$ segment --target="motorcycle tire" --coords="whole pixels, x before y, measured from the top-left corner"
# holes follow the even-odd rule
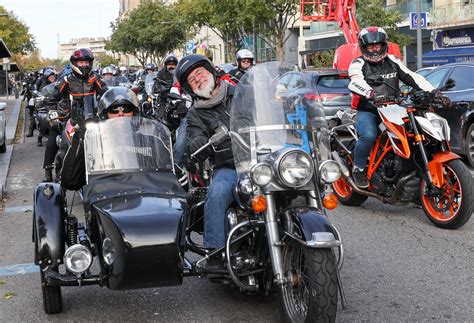
[[[57,314],[63,312],[63,300],[61,291],[61,287],[57,286],[52,286],[48,285],[44,278],[44,274],[41,272],[41,280],[43,300],[44,309],[45,313],[50,314]]]
[[[338,199],[343,205],[352,206],[359,206],[366,201],[368,197],[364,195],[359,194],[353,191],[349,183],[341,176],[339,180],[332,184],[335,193]],[[352,156],[347,154],[342,148],[339,148],[338,152],[341,157],[350,171],[353,167],[353,163]],[[355,140],[351,140],[346,146],[350,151],[353,151],[355,146]]]
[[[331,249],[308,248],[293,240],[289,240],[284,246],[282,252],[282,258],[283,268],[285,273],[291,273],[294,278],[293,282],[277,289],[277,295],[280,312],[280,316],[283,322],[334,322],[336,318],[338,298],[337,277],[337,268],[334,254]]]
[[[426,183],[422,178],[420,189],[421,203],[423,210],[430,221],[438,227],[446,229],[456,229],[468,222],[474,210],[474,184],[469,169],[460,159],[448,161],[444,166],[445,183],[439,192],[442,194],[434,194],[430,197],[429,194],[424,194]]]

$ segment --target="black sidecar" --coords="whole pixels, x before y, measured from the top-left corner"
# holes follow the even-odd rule
[[[40,266],[42,288],[45,311],[49,314],[62,312],[61,286],[78,286],[98,284],[115,290],[177,285],[182,283],[185,241],[184,234],[184,221],[187,203],[186,194],[178,183],[173,171],[169,132],[165,127],[153,120],[134,117],[112,119],[90,126],[85,134],[84,144],[87,184],[82,190],[85,213],[84,223],[79,223],[78,218],[68,213],[65,195],[59,184],[43,183],[37,186],[34,197],[33,232],[33,241],[35,245],[35,264]]]

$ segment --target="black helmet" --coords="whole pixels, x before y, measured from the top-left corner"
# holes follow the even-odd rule
[[[94,57],[92,51],[88,48],[79,48],[73,52],[70,58],[70,61],[72,65],[72,69],[75,74],[79,77],[86,78],[88,77],[92,69],[92,63],[94,59]],[[89,66],[85,67],[79,67],[77,64],[78,61],[86,61],[90,62]]]
[[[57,74],[55,70],[51,68],[45,68],[43,71],[43,78],[46,79],[53,75],[56,76]]]
[[[178,64],[178,60],[176,56],[174,54],[170,54],[165,58],[164,63],[164,65],[173,64],[173,62],[176,66]]]
[[[212,64],[208,58],[202,55],[197,54],[193,54],[184,57],[180,61],[176,68],[175,74],[178,81],[180,85],[186,92],[192,96],[196,96],[187,82],[187,78],[190,73],[195,69],[202,66],[209,71],[213,75],[216,80],[217,76],[217,71]]]
[[[362,30],[359,35],[359,46],[364,58],[365,59],[371,62],[379,62],[386,57],[388,52],[387,35],[384,29],[380,27],[371,26]],[[375,44],[379,42],[382,46],[381,50],[376,52],[369,52],[366,47],[370,44]]]
[[[116,106],[127,106],[132,108],[134,112],[134,116],[138,112],[139,108],[139,104],[138,99],[136,95],[133,91],[128,88],[120,86],[121,87],[112,87],[103,94],[100,100],[99,105],[98,112],[99,118],[103,119],[107,119],[107,111],[112,108]]]
[[[149,70],[150,69],[154,71],[156,69],[156,65],[152,63],[150,63],[145,66],[145,70]]]

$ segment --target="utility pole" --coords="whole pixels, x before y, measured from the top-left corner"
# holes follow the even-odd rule
[[[57,38],[57,58],[60,59],[60,34],[56,34]]]
[[[421,69],[422,67],[422,39],[421,18],[421,0],[416,0],[417,2],[417,69]]]

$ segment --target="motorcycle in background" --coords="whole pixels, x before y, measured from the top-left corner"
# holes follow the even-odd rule
[[[334,190],[340,202],[350,206],[359,206],[370,197],[378,199],[385,203],[400,205],[405,205],[411,202],[421,205],[425,214],[432,223],[441,228],[454,229],[461,227],[469,220],[474,210],[474,187],[472,177],[468,169],[459,156],[450,151],[450,128],[446,120],[430,110],[431,105],[444,103],[443,97],[436,97],[429,93],[420,92],[412,94],[412,102],[405,97],[389,98],[380,104],[377,110],[382,122],[380,126],[381,131],[370,153],[367,174],[369,186],[366,190],[356,186],[352,178],[353,160],[353,150],[358,139],[353,126],[354,122],[341,114],[342,125],[332,128],[333,156],[342,169],[342,178],[333,184]],[[344,143],[339,139],[336,130],[345,127],[353,134],[354,140]]]

